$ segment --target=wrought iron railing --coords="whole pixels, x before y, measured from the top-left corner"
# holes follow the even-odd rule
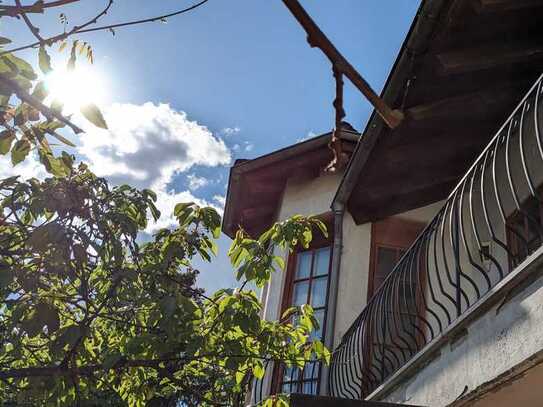
[[[447,199],[442,208],[401,259],[343,337],[333,356],[329,379],[330,392],[332,396],[354,399],[363,399],[373,392],[395,372],[406,364],[432,340],[447,331],[457,318],[463,314],[521,263],[528,255],[541,246],[543,239],[543,195],[539,192],[543,181],[543,101],[542,77],[540,77]]]

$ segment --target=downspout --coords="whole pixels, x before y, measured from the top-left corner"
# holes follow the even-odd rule
[[[333,249],[332,252],[332,262],[330,275],[328,304],[325,331],[324,345],[331,351],[334,349],[334,336],[336,315],[339,283],[339,278],[343,245],[343,221],[345,209],[345,205],[339,202],[335,202],[332,207],[334,222]],[[329,366],[323,366],[321,372],[320,395],[329,395]]]

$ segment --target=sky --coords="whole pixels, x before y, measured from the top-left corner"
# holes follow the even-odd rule
[[[205,5],[192,12],[161,22],[116,30],[114,35],[108,31],[78,36],[79,40],[89,42],[93,48],[95,61],[92,66],[80,63],[77,76],[58,86],[70,97],[92,96],[104,112],[110,130],[101,130],[85,122],[75,113],[74,118],[87,132],[79,137],[71,136],[77,147],[71,152],[90,164],[92,170],[115,184],[126,183],[156,191],[163,216],[158,224],[150,227],[148,233],[174,224],[170,214],[176,202],[193,201],[223,210],[230,166],[236,158],[253,158],[331,130],[334,118],[333,110],[334,86],[330,65],[321,52],[308,46],[304,32],[280,0],[210,0]],[[343,54],[378,92],[382,88],[418,8],[420,0],[301,0],[302,4]],[[190,0],[115,0],[112,8],[100,24],[112,23],[167,13],[192,4]],[[224,235],[219,242],[220,254],[210,265],[198,260],[194,263],[200,271],[199,285],[210,291],[236,285],[226,253],[230,240]],[[346,119],[358,130],[363,130],[372,108],[347,81],[345,92]],[[84,0],[63,10],[70,25],[84,22],[106,4],[105,0]],[[28,160],[13,169],[5,157],[0,157],[0,177],[15,174],[44,177],[43,169],[34,161]],[[24,45],[33,39],[20,21],[11,20],[0,27],[0,35],[12,38],[16,45]],[[33,18],[43,35],[62,33],[58,11]],[[54,68],[62,68],[68,54],[53,51]],[[24,51],[20,55],[37,62],[36,51]]]

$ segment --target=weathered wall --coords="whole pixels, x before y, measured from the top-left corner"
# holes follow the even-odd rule
[[[467,327],[467,332],[459,339],[441,348],[441,354],[413,375],[408,376],[387,395],[375,398],[386,401],[436,407],[450,405],[461,396],[465,397],[472,392],[476,393],[485,383],[491,382],[499,376],[506,374],[514,374],[516,368],[520,368],[526,360],[539,353],[543,347],[543,278],[539,277],[530,285],[514,294],[504,302],[497,304]],[[484,395],[476,406],[499,405],[485,402]],[[537,404],[519,404],[529,406],[540,406],[541,396]],[[542,272],[542,265],[530,273]],[[537,389],[538,393],[543,397],[543,389]]]

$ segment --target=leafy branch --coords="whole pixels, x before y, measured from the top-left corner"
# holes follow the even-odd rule
[[[81,34],[102,31],[109,31],[114,33],[116,29],[131,26],[155,22],[164,22],[169,18],[181,15],[196,9],[208,2],[210,0],[202,0],[191,6],[173,12],[147,18],[117,23],[91,28],[87,28],[88,26],[97,22],[100,17],[106,14],[113,1],[111,0],[110,1],[106,10],[96,17],[79,26],[74,26],[70,31],[39,40],[30,44],[25,45],[0,52],[0,56],[7,53],[12,53],[36,47],[42,44],[52,45],[53,44],[67,39],[67,38],[76,34]]]

